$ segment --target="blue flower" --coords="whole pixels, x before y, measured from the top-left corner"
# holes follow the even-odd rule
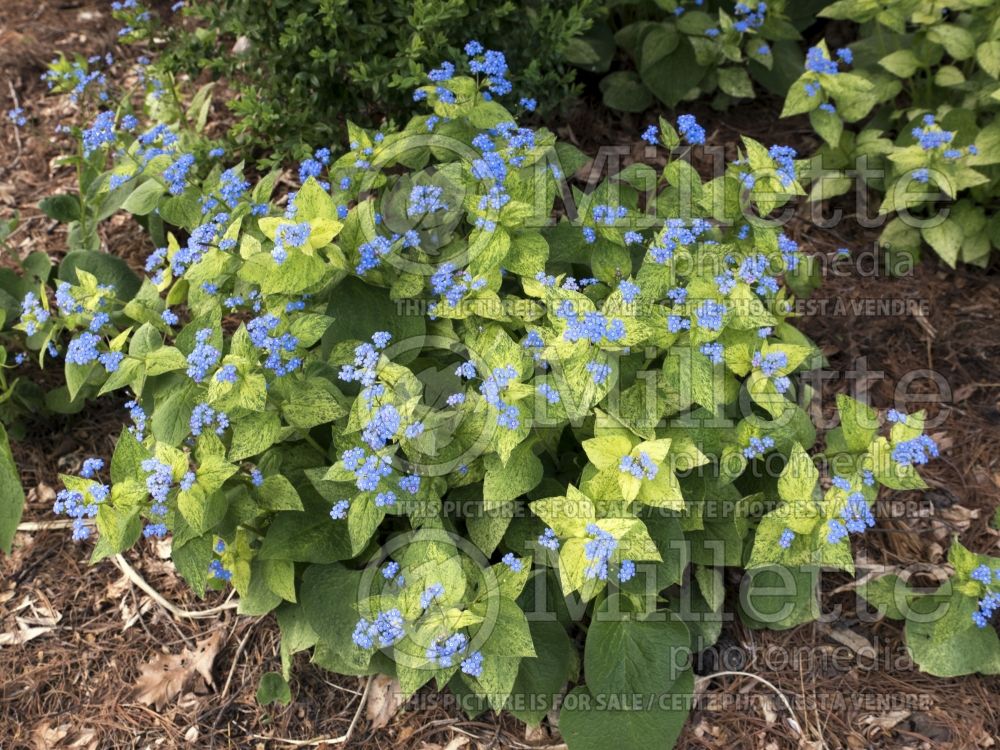
[[[117,137],[115,130],[115,114],[111,111],[105,111],[98,114],[91,126],[83,131],[82,140],[84,151],[84,156],[88,156],[93,152],[103,146],[115,144]]]
[[[978,610],[972,614],[972,618],[977,627],[982,628],[987,627],[994,614],[1000,607],[1000,593],[996,592],[988,592],[978,603]]]
[[[78,365],[86,365],[91,363],[98,359],[99,355],[97,346],[100,341],[100,337],[94,333],[88,332],[82,332],[77,337],[70,341],[66,353],[66,362]]]
[[[426,650],[425,654],[426,658],[442,668],[452,667],[453,659],[456,655],[465,650],[468,644],[468,638],[462,633],[455,633],[442,640],[435,640]]]
[[[702,344],[700,348],[700,352],[707,357],[714,364],[720,364],[724,362],[724,347],[721,343],[715,342]]]
[[[743,449],[743,456],[749,460],[763,456],[767,450],[773,448],[775,444],[774,439],[769,436],[761,438],[754,436],[749,438],[747,447]]]
[[[586,528],[586,532],[592,537],[584,546],[584,554],[589,563],[584,572],[585,578],[607,581],[608,569],[608,563],[612,554],[618,545],[617,539],[609,532],[602,529],[594,523],[589,523]]]
[[[483,669],[483,657],[481,651],[475,651],[460,663],[462,672],[470,676],[477,678],[481,676]]]
[[[421,595],[420,600],[420,605],[422,609],[426,609],[435,601],[443,597],[445,591],[443,585],[438,582],[427,587]]]
[[[401,613],[398,609],[394,608],[378,614],[372,623],[364,618],[359,620],[352,635],[353,642],[362,649],[372,649],[377,638],[380,648],[387,648],[400,640],[405,634],[404,627],[404,620]]]
[[[95,477],[97,473],[103,469],[105,464],[103,459],[96,457],[92,457],[84,460],[80,473],[80,476],[84,478],[91,479]]]
[[[926,464],[930,457],[939,457],[939,451],[937,445],[933,439],[926,435],[921,435],[912,439],[898,443],[892,450],[892,459],[900,466],[921,465]]]
[[[196,345],[187,358],[187,375],[197,383],[202,382],[208,374],[208,370],[215,366],[219,359],[220,352],[208,342],[212,335],[212,328],[202,328],[195,334]]]
[[[993,581],[993,572],[986,564],[981,564],[970,573],[970,579],[988,585]]]
[[[655,125],[649,125],[641,135],[641,139],[654,146],[658,145],[659,141],[659,128]]]
[[[333,504],[330,513],[330,517],[335,520],[341,520],[346,518],[350,505],[350,501],[346,499],[342,499]]]
[[[783,549],[789,549],[795,537],[795,533],[789,528],[785,528],[780,536],[778,544]]]
[[[560,544],[555,532],[552,528],[546,528],[542,534],[537,539],[538,544],[546,548],[554,551],[559,549]]]
[[[700,327],[710,331],[720,331],[723,325],[723,319],[727,311],[726,305],[722,303],[711,300],[705,300],[696,310],[696,316]]]
[[[701,145],[705,143],[706,133],[703,127],[698,124],[694,116],[689,114],[679,115],[677,121],[678,131],[690,145]]]
[[[635,563],[631,560],[626,559],[621,562],[618,574],[618,579],[620,583],[625,583],[634,578],[636,571]]]
[[[548,383],[544,383],[538,386],[538,390],[541,395],[546,398],[547,402],[550,404],[555,404],[561,402],[561,397],[558,391],[549,384]]]
[[[502,558],[501,562],[507,566],[512,572],[518,573],[523,570],[523,562],[511,552],[507,552]]]

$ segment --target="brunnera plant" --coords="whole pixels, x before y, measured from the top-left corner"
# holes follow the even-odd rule
[[[300,166],[304,184],[281,204],[273,198],[275,173],[251,186],[239,168],[214,167],[205,180],[184,179],[179,195],[169,172],[183,146],[157,126],[136,136],[113,118],[100,119],[81,137],[116,154],[102,181],[132,184],[132,213],[152,216],[170,201],[185,201],[135,296],[123,300],[108,280],[81,268],[71,280],[26,298],[18,325],[35,351],[60,348],[71,398],[129,390],[132,426],[123,431],[109,464],[93,458],[65,482],[54,509],[73,518],[76,539],[96,538],[92,560],[118,553],[146,537],[169,537],[174,565],[196,592],[232,585],[245,615],[275,614],[282,631],[282,680],[270,675],[265,696],[291,675],[293,653],[311,649],[316,663],[342,674],[392,674],[408,696],[431,682],[456,694],[470,713],[507,710],[533,725],[560,704],[560,730],[573,749],[673,743],[688,713],[675,698],[692,693],[691,655],[716,641],[725,617],[724,568],[748,569],[739,613],[751,627],[787,627],[816,618],[819,569],[854,570],[849,537],[875,524],[871,511],[879,485],[900,489],[923,486],[915,468],[938,453],[918,414],[898,415],[886,436],[877,412],[847,397],[840,399],[841,426],[826,435],[825,453],[810,455],[817,433],[802,406],[811,391],[795,374],[818,360],[816,348],[791,325],[781,275],[800,261],[798,246],[762,217],[800,193],[793,150],[743,140],[739,159],[706,183],[684,158],[672,158],[661,174],[637,164],[585,191],[567,181],[586,157],[545,130],[524,128],[498,99],[507,89],[503,56],[474,42],[466,46],[472,78],[444,62],[415,93],[432,110],[391,133],[351,128],[351,149],[339,157],[322,148]],[[677,152],[681,139],[663,120],[643,137]]]
[[[823,41],[808,51],[804,73],[789,90],[782,116],[808,113],[812,126],[826,144],[817,155],[818,175],[811,188],[811,200],[821,200],[849,192],[859,179],[884,196],[878,213],[892,217],[883,230],[879,243],[890,252],[917,254],[925,242],[952,268],[958,261],[986,267],[993,248],[1000,248],[1000,220],[989,208],[996,198],[1000,173],[1000,125],[996,118],[1000,97],[1000,7],[986,0],[952,3],[946,8],[910,1],[885,4],[858,0],[838,0],[820,15],[859,23],[859,39],[832,54]],[[858,122],[861,129],[844,128]]]
[[[604,104],[613,109],[642,113],[658,101],[672,108],[687,100],[711,97],[712,105],[722,110],[736,100],[756,98],[754,81],[783,96],[803,65],[799,31],[787,17],[785,1],[708,4],[701,0],[691,2],[634,0],[612,4],[607,14],[569,48],[570,61],[586,69],[606,73],[600,84]],[[619,49],[635,68],[623,69],[613,61]],[[803,10],[795,6],[790,11]]]

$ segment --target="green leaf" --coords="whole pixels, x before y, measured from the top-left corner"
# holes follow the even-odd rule
[[[269,559],[260,561],[260,567],[266,587],[285,600],[291,602],[296,602],[295,577],[295,564],[290,560]]]
[[[193,384],[185,384],[169,392],[166,398],[156,400],[151,419],[151,427],[153,435],[158,441],[177,447],[190,433],[190,418],[194,408],[193,395]]]
[[[122,209],[134,215],[144,216],[150,213],[156,208],[160,198],[164,195],[165,189],[159,181],[154,179],[150,179],[141,183],[127,198],[122,205]]]
[[[331,422],[343,414],[343,409],[330,391],[327,381],[321,378],[310,378],[296,384],[292,390],[290,398],[281,405],[282,414],[291,426],[307,429],[317,425]]]
[[[136,295],[142,282],[123,259],[106,253],[87,250],[74,250],[66,255],[60,264],[58,274],[59,279],[75,284],[80,283],[76,273],[77,269],[93,274],[100,283],[113,286],[119,299],[127,300]]]
[[[657,746],[667,748],[673,747],[682,730],[688,715],[686,697],[690,696],[694,686],[693,675],[689,672],[674,684],[676,701],[670,700],[668,696],[646,708],[643,704],[635,705],[633,696],[618,696],[596,695],[587,687],[577,687],[565,697],[559,716],[560,732],[572,750],[606,750],[610,748],[649,748],[651,738],[655,738]]]
[[[335,344],[344,341],[368,341],[375,331],[385,331],[391,334],[394,347],[393,361],[405,365],[420,355],[427,322],[421,311],[408,309],[405,305],[398,304],[377,288],[352,277],[343,281],[331,296],[326,313],[335,319],[335,324],[330,327],[323,338],[324,353],[328,354]]]
[[[250,616],[259,616],[267,614],[281,604],[282,598],[270,588],[267,573],[267,567],[271,561],[264,561],[254,558],[250,565],[250,576],[248,582],[241,582],[235,571],[232,581],[240,596],[239,605],[237,610],[238,614]]]
[[[96,523],[99,534],[98,541],[94,548],[91,558],[92,563],[112,555],[117,554],[134,545],[141,535],[142,527],[142,522],[136,507],[118,508],[106,503],[99,506]]]
[[[369,653],[356,647],[352,639],[352,634],[358,619],[358,613],[354,606],[362,589],[362,572],[350,570],[340,565],[311,565],[304,572],[300,593],[303,607],[308,622],[323,643],[329,647],[324,666],[340,673],[357,675],[368,673]]]
[[[963,227],[949,217],[938,224],[921,229],[921,234],[925,240],[950,267],[954,268],[959,258],[960,251],[964,238]]]
[[[675,52],[647,64],[644,59],[640,69],[640,75],[644,83],[660,101],[672,107],[676,105],[699,84],[706,74],[706,69],[699,65],[690,42],[682,37]]]
[[[941,677],[952,677],[976,673],[987,674],[1000,674],[1000,640],[994,627],[978,628],[972,620],[972,615],[978,608],[977,597],[965,595],[946,582],[936,593],[915,600],[910,604],[905,631],[907,648],[922,671]]]
[[[954,24],[943,23],[931,27],[927,34],[927,38],[931,41],[944,46],[950,56],[959,61],[971,58],[976,49],[974,37],[968,30]]]
[[[610,597],[596,610],[586,638],[584,661],[586,680],[591,693],[624,695],[638,693],[648,697],[661,695],[670,691],[671,686],[687,673],[690,656],[690,637],[686,626],[678,621],[672,621],[661,615],[654,619],[642,620],[636,615],[609,609]]]
[[[604,105],[611,109],[627,112],[642,112],[648,109],[653,103],[653,95],[635,71],[615,71],[604,77],[599,84]]]
[[[922,63],[915,53],[909,49],[901,49],[887,55],[879,60],[879,64],[884,68],[898,77],[906,79],[911,78],[918,69],[922,67]]]
[[[819,473],[812,460],[800,444],[796,442],[793,447],[787,463],[779,476],[778,485],[778,491],[781,498],[789,502],[799,502],[811,499],[819,477]]]
[[[25,500],[18,471],[14,463],[8,440],[7,432],[0,423],[0,550],[6,553],[10,553],[12,541],[21,518]]]
[[[267,672],[262,675],[260,681],[256,694],[256,698],[259,703],[265,705],[277,702],[282,705],[288,705],[291,701],[291,692],[289,684],[280,672]]]
[[[212,534],[206,534],[189,540],[180,545],[174,538],[171,549],[171,557],[178,572],[200,598],[204,595],[209,576],[209,566],[214,556]]]
[[[276,412],[268,411],[248,415],[239,419],[233,427],[231,444],[228,455],[230,461],[242,461],[264,452],[277,441],[281,430],[280,418]]]
[[[1000,40],[991,40],[984,42],[977,47],[976,54],[976,59],[982,69],[989,75],[995,79],[1000,77]]]
[[[836,112],[830,112],[817,108],[809,113],[810,122],[813,128],[831,147],[835,148],[839,145],[843,129],[843,122],[840,117]]]
[[[754,92],[753,85],[746,70],[741,67],[727,67],[725,68],[720,68],[717,72],[719,80],[719,88],[725,93],[731,96],[739,98],[754,98]]]
[[[838,394],[836,401],[846,445],[849,451],[859,453],[867,451],[878,431],[879,425],[876,411],[863,403],[846,395]]]
[[[483,490],[484,510],[493,510],[526,493],[538,485],[543,475],[543,468],[540,460],[534,454],[529,443],[521,443],[514,450],[505,464],[497,454],[491,454],[484,460],[486,472]]]
[[[81,219],[81,206],[79,196],[75,194],[59,194],[44,198],[39,202],[38,207],[46,216],[61,223],[68,223]]]
[[[253,493],[259,506],[263,509],[270,511],[300,511],[304,509],[299,494],[289,480],[283,475],[278,474],[265,477],[262,486],[253,488]]]
[[[557,621],[534,620],[528,622],[536,656],[523,658],[520,663],[516,679],[512,689],[511,713],[529,725],[537,726],[556,703],[569,676],[570,665],[574,656],[572,644],[563,626]]]

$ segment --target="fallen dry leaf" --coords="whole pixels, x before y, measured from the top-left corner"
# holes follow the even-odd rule
[[[200,675],[205,687],[213,686],[212,666],[222,644],[222,631],[215,633],[199,643],[194,651],[186,648],[179,654],[158,654],[141,667],[140,675],[135,685],[135,699],[147,705],[154,705],[158,711],[183,690],[196,675]]]
[[[862,724],[870,726],[875,729],[880,730],[884,733],[893,729],[897,724],[910,717],[911,712],[906,709],[889,712],[878,716],[867,716],[861,719]]]
[[[366,717],[371,725],[371,729],[375,730],[384,727],[403,703],[403,696],[399,682],[395,679],[382,675],[377,675],[373,680],[370,688],[366,706]]]

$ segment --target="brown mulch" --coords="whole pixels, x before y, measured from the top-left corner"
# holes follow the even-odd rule
[[[254,697],[261,674],[279,669],[278,632],[273,619],[238,618],[230,611],[208,620],[177,619],[127,579],[111,561],[87,565],[87,547],[71,543],[65,530],[20,532],[12,556],[0,559],[0,636],[19,627],[50,628],[23,645],[0,645],[0,748],[6,750],[62,748],[213,747],[266,748],[293,747],[270,738],[337,738],[347,732],[359,707],[366,680],[335,676],[297,658],[290,706],[260,706]],[[862,262],[843,275],[828,274],[801,326],[825,351],[832,371],[859,371],[858,358],[866,357],[867,376],[824,380],[815,413],[828,415],[836,392],[867,395],[877,407],[928,408],[943,455],[924,469],[930,490],[888,495],[880,502],[879,522],[857,549],[866,564],[901,566],[942,562],[953,534],[975,551],[998,554],[1000,534],[988,524],[1000,502],[1000,387],[993,367],[1000,357],[998,268],[946,270],[931,257],[900,278],[866,274]],[[737,622],[727,623],[720,644],[699,658],[702,673],[726,670],[750,673],[768,681],[792,702],[794,720],[772,689],[750,676],[730,675],[699,680],[698,703],[678,746],[685,748],[820,748],[924,748],[992,747],[1000,736],[999,679],[978,677],[944,680],[923,675],[907,660],[898,623],[872,620],[844,576],[824,580],[823,609],[838,616],[785,632],[751,631]],[[65,229],[35,209],[38,199],[72,185],[73,172],[52,162],[66,148],[52,128],[74,114],[67,103],[45,96],[39,74],[58,51],[114,52],[116,25],[104,0],[0,2],[0,98],[3,112],[14,105],[7,80],[32,121],[17,140],[5,121],[0,128],[0,217],[17,207],[23,222],[10,241],[19,254],[42,248],[56,259],[66,252]],[[74,416],[27,421],[27,435],[13,447],[30,498],[25,521],[49,521],[58,472],[74,472],[87,455],[109,455],[125,412],[108,401]],[[530,733],[512,717],[467,720],[445,702],[400,714],[376,730],[363,713],[345,746],[371,748],[535,747],[560,741],[554,732]],[[175,654],[223,634],[210,685],[190,685],[160,710],[138,702],[134,686],[144,664],[161,653]],[[631,143],[648,118],[614,115],[587,106],[559,130],[591,154],[604,144]],[[719,113],[694,108],[715,143],[732,143],[741,132],[772,143],[775,101],[762,101]],[[199,602],[182,584],[158,545],[144,543],[125,558],[166,599],[187,610],[205,608],[225,601],[220,591]],[[857,258],[872,248],[876,234],[846,222],[827,230],[817,227],[802,208],[787,230],[810,252],[831,256],[837,247],[849,246]],[[139,265],[150,247],[140,227],[117,217],[101,229],[105,248]],[[918,300],[920,314],[879,315],[851,305],[869,300]],[[806,153],[810,148],[808,128],[796,121],[781,124],[781,138]],[[893,397],[900,382],[910,382],[905,398]]]

